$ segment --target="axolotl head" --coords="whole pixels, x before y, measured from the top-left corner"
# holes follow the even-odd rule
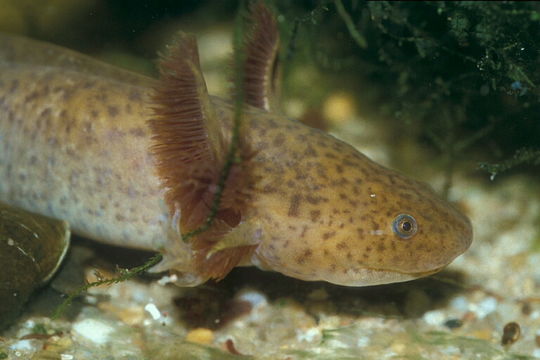
[[[283,117],[277,105],[276,82],[279,35],[275,18],[261,0],[251,8],[253,27],[246,39],[241,76],[235,81],[234,102],[209,97],[200,67],[195,37],[180,33],[176,43],[160,63],[161,78],[152,98],[155,115],[149,122],[154,144],[151,149],[170,213],[173,231],[171,242],[164,250],[169,262],[164,265],[181,274],[187,285],[196,285],[210,278],[221,279],[235,266],[250,263],[303,280],[321,280],[349,286],[362,286],[409,280],[436,272],[468,248],[473,237],[470,221],[450,204],[438,197],[428,186],[377,164],[350,146],[329,135]]]
[[[471,222],[453,206],[439,197],[427,184],[415,180],[375,163],[352,147],[329,135],[294,122],[283,123],[269,119],[264,126],[255,126],[254,134],[260,134],[263,127],[265,148],[257,156],[261,170],[261,194],[258,207],[264,219],[267,235],[256,251],[256,262],[290,276],[306,280],[322,280],[348,286],[363,286],[411,280],[437,272],[468,248],[472,240]]]

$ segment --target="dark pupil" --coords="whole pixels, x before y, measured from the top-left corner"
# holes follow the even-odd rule
[[[410,222],[406,221],[402,223],[402,230],[406,232],[409,232],[412,228],[412,226]]]

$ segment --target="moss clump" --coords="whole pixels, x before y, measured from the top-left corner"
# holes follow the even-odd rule
[[[377,111],[396,122],[393,130],[401,136],[414,136],[436,148],[448,159],[446,166],[462,159],[471,159],[470,150],[474,151],[476,162],[496,162],[516,155],[514,160],[495,165],[499,168],[482,166],[489,171],[505,169],[518,164],[538,165],[537,147],[540,136],[540,123],[537,119],[540,112],[539,96],[540,70],[537,65],[540,55],[539,31],[540,5],[536,3],[499,2],[493,3],[465,1],[455,2],[400,2],[378,1],[367,2],[334,0],[317,2],[315,6],[301,2],[293,7],[282,5],[283,14],[303,14],[291,16],[289,23],[299,24],[296,48],[303,46],[310,49],[308,56],[301,56],[302,62],[310,61],[323,70],[337,75],[344,74],[351,83],[368,80],[371,91],[378,94],[379,105]],[[304,14],[299,10],[304,5]]]

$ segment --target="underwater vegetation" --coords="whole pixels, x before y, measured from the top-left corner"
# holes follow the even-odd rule
[[[308,58],[321,69],[338,74],[345,73],[354,78],[349,84],[360,79],[368,82],[379,95],[379,112],[394,122],[397,133],[415,137],[439,151],[448,168],[473,153],[475,162],[470,170],[479,167],[493,176],[523,164],[522,168],[538,174],[540,155],[539,91],[540,71],[537,66],[540,54],[540,46],[537,40],[540,33],[540,7],[538,3],[504,2],[427,2],[337,1],[310,2],[309,21],[298,21]],[[350,35],[347,42],[340,33]],[[339,41],[332,41],[338,33]]]

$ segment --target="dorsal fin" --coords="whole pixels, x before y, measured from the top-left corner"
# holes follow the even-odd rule
[[[275,17],[262,0],[254,3],[250,7],[250,17],[251,27],[246,36],[244,49],[245,53],[244,74],[244,99],[247,104],[269,111],[277,110],[277,85],[279,74],[278,67],[279,33]]]
[[[159,63],[161,78],[152,98],[154,115],[148,122],[153,135],[151,151],[156,161],[157,173],[165,190],[165,201],[169,209],[172,222],[178,222],[176,214],[181,214],[179,222],[179,230],[183,235],[203,226],[211,213],[211,208],[216,196],[219,180],[225,165],[230,143],[230,134],[226,135],[227,124],[222,124],[213,109],[200,68],[196,40],[192,35],[180,34],[177,43],[169,48],[169,54],[161,59]],[[247,184],[250,180],[249,170],[250,155],[241,141],[236,155],[242,160],[233,164],[222,192],[220,208],[210,229],[189,238],[190,246],[194,253],[196,271],[201,278],[222,278],[254,249],[252,244],[243,244],[223,250],[209,256],[206,256],[223,237],[235,230],[242,220],[244,211],[249,203],[250,197]]]

